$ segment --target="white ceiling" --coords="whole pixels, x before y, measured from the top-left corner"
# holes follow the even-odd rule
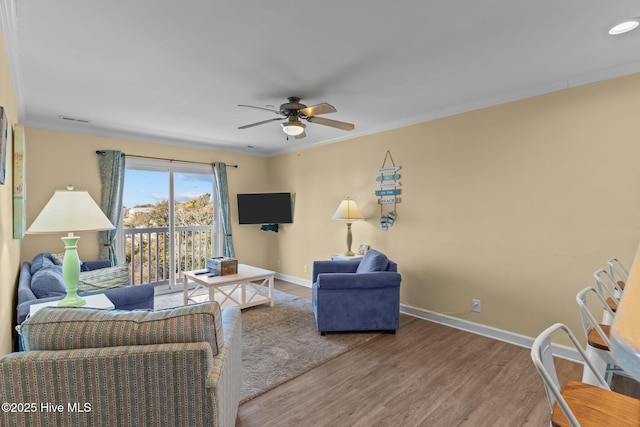
[[[263,155],[270,155],[372,133],[464,111],[640,71],[640,30],[615,37],[606,33],[611,26],[627,18],[640,16],[640,3],[636,0],[453,0],[443,1],[375,0],[327,1],[115,0],[0,0],[2,21],[21,120],[26,126]],[[351,132],[308,123],[305,139],[287,141],[277,121],[239,131],[238,126],[277,117],[268,111],[240,107],[236,104],[279,107],[290,96],[299,96],[306,106],[327,101],[339,111],[324,117],[356,124]],[[60,116],[90,121],[85,123],[62,120]]]

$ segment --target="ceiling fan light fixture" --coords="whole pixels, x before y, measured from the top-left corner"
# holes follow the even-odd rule
[[[300,99],[296,97],[288,97],[289,102],[281,105],[279,111],[274,109],[243,104],[238,104],[238,106],[264,110],[276,113],[279,117],[261,121],[237,127],[240,129],[246,129],[265,124],[275,121],[279,121],[283,131],[287,136],[287,140],[291,137],[298,139],[307,137],[305,131],[306,125],[300,122],[301,120],[346,131],[350,131],[354,129],[354,125],[350,123],[324,118],[319,116],[320,115],[336,112],[336,108],[325,102],[310,106],[299,103]]]
[[[609,35],[617,35],[625,33],[633,30],[640,25],[640,18],[634,18],[620,23],[612,27],[609,31]]]
[[[296,136],[301,134],[304,132],[306,125],[303,123],[295,121],[288,121],[285,123],[281,123],[283,130],[287,135],[292,136]]]

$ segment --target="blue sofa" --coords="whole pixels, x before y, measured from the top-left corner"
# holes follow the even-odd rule
[[[401,275],[397,271],[397,264],[376,250],[369,250],[361,260],[337,261],[315,261],[313,265],[312,280],[312,301],[317,328],[322,335],[328,332],[363,331],[384,331],[395,332],[399,327],[399,315]]]
[[[61,268],[50,253],[40,253],[30,262],[23,262],[19,277],[17,315],[17,325],[22,324],[29,313],[31,305],[51,301],[61,300],[64,296],[64,290],[60,294],[60,287],[64,288]],[[140,284],[108,289],[103,292],[112,302],[116,309],[124,310],[145,309],[154,309],[154,287],[150,284]],[[87,271],[110,267],[112,263],[108,260],[82,262],[82,270]],[[32,277],[37,274],[41,276],[46,276],[46,281],[38,283],[37,290],[32,289]],[[46,288],[50,288],[49,292]]]

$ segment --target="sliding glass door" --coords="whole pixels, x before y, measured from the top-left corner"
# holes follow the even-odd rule
[[[151,283],[155,285],[157,292],[174,291],[182,286],[181,271],[205,268],[205,258],[217,256],[221,253],[221,244],[217,204],[214,197],[213,174],[210,166],[134,159],[127,158],[121,234],[118,239],[120,255],[129,265],[131,283]]]

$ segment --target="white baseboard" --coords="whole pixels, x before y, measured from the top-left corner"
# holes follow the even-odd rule
[[[486,337],[494,339],[511,344],[530,349],[535,338],[492,327],[461,319],[435,312],[410,306],[405,304],[401,304],[399,312],[415,317]],[[553,353],[558,357],[578,363],[582,363],[579,353],[574,348],[562,345],[553,344]],[[275,277],[279,279],[309,288],[311,288],[311,281],[279,273],[275,273]]]
[[[400,312],[408,315],[465,331],[529,349],[533,346],[534,338],[492,327],[449,316],[435,312],[410,306],[405,304],[401,304]],[[552,344],[553,350],[553,354],[558,357],[578,363],[582,363],[582,359],[576,349],[562,345]]]
[[[275,273],[275,278],[309,288],[311,288],[311,282],[308,280],[302,279],[298,277],[287,275],[280,273]]]

